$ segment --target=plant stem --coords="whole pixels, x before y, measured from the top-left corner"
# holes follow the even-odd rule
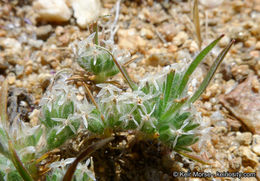
[[[127,72],[119,63],[115,58],[111,52],[105,48],[100,46],[97,46],[100,48],[108,52],[111,56],[114,62],[125,79],[128,84],[132,90],[136,90],[137,87],[133,82],[129,76]]]
[[[11,140],[8,141],[10,154],[11,155],[11,159],[15,167],[19,173],[22,178],[26,181],[33,181],[33,179],[29,172],[24,166],[17,154],[16,151],[15,151],[12,143]]]

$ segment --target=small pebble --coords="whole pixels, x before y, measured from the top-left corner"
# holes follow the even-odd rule
[[[47,0],[49,1],[43,0],[37,0],[33,2],[33,8],[38,15],[40,19],[53,22],[64,22],[69,20],[71,16],[72,12],[71,11],[64,0]]]
[[[194,41],[190,41],[192,42],[188,45],[189,47],[189,49],[190,53],[194,53],[199,50],[198,44]]]
[[[243,133],[239,132],[238,131],[236,135],[236,139],[240,144],[241,145],[249,145],[252,141],[252,133],[248,132]]]
[[[158,65],[163,66],[170,64],[169,62],[170,62],[169,58],[166,56],[162,54],[152,54],[146,61],[147,64],[150,65],[157,67]]]
[[[250,39],[246,40],[244,44],[246,48],[247,46],[247,48],[254,47],[256,44],[256,39],[254,38],[248,38]]]
[[[172,44],[171,43],[168,47],[168,52],[171,53],[175,53],[178,49],[178,47],[176,45]]]
[[[41,40],[29,39],[28,42],[29,45],[35,48],[36,48],[40,49],[44,42],[42,41],[44,40]]]
[[[239,131],[239,130],[242,126],[241,122],[237,120],[228,118],[227,117],[226,121],[232,132],[233,131]]]
[[[82,28],[87,28],[87,25],[94,20],[100,15],[101,11],[101,5],[100,0],[72,0],[74,1],[70,1],[74,14],[74,16],[76,19],[78,25]]]
[[[147,39],[151,39],[154,38],[155,35],[154,34],[150,29],[142,28],[141,31],[141,36],[143,36],[147,38]]]
[[[133,55],[138,49],[145,50],[147,46],[146,40],[141,37],[138,34],[135,28],[130,28],[132,29],[122,29],[118,30],[118,46],[123,49],[130,51]]]
[[[259,93],[260,88],[260,84],[259,79],[258,79],[255,77],[253,78],[251,84],[252,82],[252,88],[253,92],[258,93]]]
[[[214,8],[220,5],[221,5],[224,0],[200,0],[200,3],[207,8]]]
[[[235,157],[237,158],[232,158],[234,159],[230,160],[229,164],[230,168],[232,168],[233,171],[239,171],[239,169],[240,169],[242,164],[242,160],[241,157]]]
[[[0,39],[0,46],[2,46],[4,48],[9,50],[12,54],[19,53],[21,52],[22,48],[22,46],[20,42],[13,38],[2,38],[4,39]]]
[[[16,64],[15,67],[15,72],[17,76],[18,76],[22,75],[24,70],[24,66],[22,65]]]
[[[185,42],[188,38],[188,36],[186,32],[182,31],[178,33],[173,39],[174,45],[175,43],[178,47],[179,46],[185,43]]]
[[[237,42],[246,42],[244,41],[248,40],[249,35],[248,32],[249,31],[247,31],[241,27],[233,27],[232,31],[231,35],[232,33],[232,39],[233,37],[236,41]]]
[[[55,30],[55,34],[58,36],[62,35],[64,33],[65,29],[61,26],[57,26]]]
[[[36,109],[34,109],[33,112],[31,112],[29,116],[31,126],[32,125],[33,126],[37,126],[39,123],[40,110]]]
[[[252,150],[252,151],[258,155],[259,157],[260,155],[260,135],[253,135]]]
[[[21,80],[17,80],[15,81],[16,87],[22,87],[22,85],[23,85]]]
[[[173,38],[177,33],[178,32],[176,27],[175,27],[173,23],[165,23],[161,25],[158,30],[159,30],[159,31],[164,37],[166,41],[171,42]]]
[[[9,74],[7,78],[8,79],[8,83],[12,85],[13,84],[15,83],[16,79],[16,78],[15,74],[11,73],[13,74]]]
[[[26,67],[25,70],[25,74],[28,75],[29,75],[33,72],[32,65],[30,65]]]
[[[260,42],[259,40],[256,44],[255,48],[256,50],[260,50]]]
[[[242,81],[249,75],[250,71],[250,70],[248,65],[237,65],[239,66],[234,66],[231,68],[231,72],[236,81],[240,82]]]
[[[52,26],[50,25],[42,25],[44,26],[37,27],[36,32],[37,37],[41,39],[45,39],[50,34],[52,30]]]
[[[211,110],[212,108],[212,104],[210,102],[206,102],[205,101],[204,106],[207,110]]]
[[[258,50],[254,50],[256,51],[251,51],[250,54],[250,56],[257,58],[259,58],[260,56],[260,54]]]
[[[2,37],[6,36],[6,31],[4,30],[0,30],[0,37]]]
[[[244,167],[251,166],[253,168],[259,163],[257,155],[250,150],[250,148],[245,146],[241,146],[239,149],[239,151],[242,157],[242,163]]]

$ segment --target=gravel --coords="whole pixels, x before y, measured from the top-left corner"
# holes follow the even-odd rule
[[[260,132],[259,100],[260,96],[259,86],[260,68],[260,4],[258,0],[236,1],[226,0],[220,6],[207,10],[209,27],[205,28],[205,6],[199,5],[203,47],[223,33],[226,35],[220,42],[217,47],[195,74],[196,80],[200,82],[217,53],[233,38],[237,41],[226,57],[222,65],[206,91],[196,103],[197,110],[201,112],[203,120],[208,120],[213,128],[208,136],[208,142],[200,149],[195,149],[194,153],[212,163],[211,167],[194,161],[188,165],[196,170],[213,172],[220,171],[254,172],[258,174],[257,178],[249,178],[253,180],[260,179],[260,140],[259,136]],[[37,124],[39,112],[36,108],[53,74],[63,68],[72,68],[76,73],[79,69],[73,58],[73,54],[69,45],[75,40],[86,38],[89,34],[86,25],[92,20],[86,20],[87,13],[74,14],[76,5],[69,6],[65,1],[60,0],[50,6],[46,1],[27,1],[23,4],[18,1],[11,1],[7,3],[0,2],[0,80],[7,78],[9,84],[15,88],[22,88],[27,90],[26,94],[30,95],[34,101],[31,105],[37,105],[31,110],[27,108],[26,115],[32,125]],[[199,51],[196,36],[191,17],[191,6],[190,1],[176,1],[172,2],[147,0],[137,1],[121,1],[120,12],[116,25],[119,29],[114,37],[116,43],[121,49],[125,49],[130,52],[132,57],[142,57],[127,68],[134,81],[137,81],[147,73],[155,73],[160,71],[163,66],[177,62],[190,62]],[[115,11],[110,12],[117,0],[101,0],[101,6],[100,15],[113,14],[110,18],[114,18]],[[119,81],[123,78],[119,75],[114,78]],[[19,106],[15,108],[19,110]]]

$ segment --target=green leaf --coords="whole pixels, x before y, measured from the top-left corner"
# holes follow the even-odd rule
[[[168,108],[167,110],[163,110],[160,119],[163,120],[164,120],[172,118],[172,116],[174,116],[176,111],[185,103],[183,102],[178,103],[174,101],[176,98],[180,96],[180,95],[177,94],[178,89],[180,80],[181,79],[181,75],[179,73],[175,73],[174,75],[172,84],[170,94],[168,101],[168,102],[165,103],[164,108],[164,109]]]
[[[60,97],[54,102],[53,102],[51,107],[51,111],[49,111],[47,106],[45,106],[43,107],[43,111],[44,117],[39,119],[41,120],[41,122],[49,129],[53,128],[55,126],[59,125],[60,123],[56,121],[53,121],[52,118],[60,118],[67,119],[69,115],[74,113],[74,103],[71,101],[67,101],[61,105],[58,105],[58,101],[62,98]]]
[[[155,133],[155,128],[151,126],[151,123],[145,122],[141,129],[142,131],[143,132],[148,134],[152,134]]]
[[[104,131],[104,127],[101,121],[99,121],[92,119],[88,124],[88,128],[91,132],[96,133],[100,133],[100,134]]]
[[[182,147],[189,146],[193,144],[199,140],[197,139],[199,138],[195,137],[195,135],[191,134],[193,135],[183,135],[179,137],[177,142],[176,147],[180,146]]]
[[[164,105],[163,103],[164,107],[168,101],[171,94],[172,89],[173,81],[175,75],[175,71],[173,69],[167,76],[165,88],[164,93]]]
[[[191,103],[195,102],[197,100],[207,87],[211,80],[218,67],[223,60],[226,54],[227,54],[231,47],[234,42],[234,40],[232,40],[222,51],[217,57],[210,69],[208,73],[201,84],[198,89],[194,94],[189,100],[188,102]]]
[[[171,121],[172,125],[176,128],[174,129],[180,129],[183,124],[183,123],[191,114],[190,112],[186,112],[180,115],[178,113]]]
[[[159,131],[159,134],[164,133],[162,132],[166,131],[171,127],[167,124],[166,124],[162,126],[161,126],[158,131]]]
[[[174,101],[173,100],[180,97],[180,94],[178,94],[178,89],[180,84],[181,78],[181,74],[179,73],[175,73],[175,74],[172,85],[170,97],[170,101]]]
[[[175,75],[175,71],[173,69],[171,72],[167,74],[166,80],[163,85],[163,99],[160,99],[159,104],[158,110],[159,114],[157,113],[158,116],[160,116],[163,112],[164,111],[170,97],[172,89],[173,80]]]
[[[65,103],[60,106],[58,105],[55,106],[59,107],[58,111],[59,109],[58,115],[59,113],[59,118],[66,118],[64,119],[68,118],[69,115],[74,113],[74,103],[71,101],[66,101]]]
[[[6,147],[8,139],[5,131],[0,128],[0,154],[4,155],[6,158],[10,158],[10,154],[9,154],[7,146]]]
[[[162,141],[167,143],[168,142],[172,142],[174,140],[174,136],[170,128],[168,127],[170,126],[163,126],[159,131],[159,139]]]
[[[67,139],[71,138],[74,134],[74,133],[69,126],[67,126],[63,128],[62,131],[57,134],[57,130],[54,128],[49,131],[47,135],[47,140],[48,150],[50,150],[58,147],[62,145]],[[79,120],[76,120],[71,123],[72,125],[75,129],[76,131],[79,128],[80,122]]]
[[[187,125],[183,130],[185,132],[187,132],[196,128],[200,126],[201,125],[196,123],[194,124],[191,123]]]
[[[190,65],[184,75],[181,82],[180,86],[178,90],[178,95],[182,93],[186,86],[188,82],[191,75],[197,67],[199,64],[204,58],[214,47],[220,40],[224,35],[221,35],[220,37],[215,40],[209,45],[200,52]]]
[[[15,150],[14,149],[13,145],[11,141],[11,140],[8,142],[10,154],[11,155],[11,159],[16,169],[19,173],[22,178],[27,181],[33,181],[33,179],[29,172],[25,167],[18,156]]]
[[[23,181],[23,180],[17,171],[10,171],[12,172],[8,173],[7,178],[8,181]]]
[[[0,181],[4,181],[5,172],[4,174],[4,172],[0,170]]]
[[[96,119],[89,118],[87,121],[88,121],[88,130],[94,133],[99,133],[99,134],[103,133],[104,129],[104,126],[102,120],[100,119],[101,117],[101,115],[99,111],[95,109],[91,112],[92,115],[96,117]],[[99,119],[101,120],[98,120]]]
[[[160,119],[163,120],[167,120],[172,119],[175,115],[176,111],[178,111],[182,106],[185,102],[174,102],[170,108],[162,115]]]

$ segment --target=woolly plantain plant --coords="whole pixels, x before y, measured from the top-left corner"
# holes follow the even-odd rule
[[[95,104],[87,102],[85,98],[81,103],[72,99],[74,95],[62,102],[73,102],[74,107],[78,107],[73,112],[66,116],[66,119],[73,116],[80,117],[86,131],[99,135],[105,134],[107,137],[112,136],[112,133],[130,130],[135,130],[144,134],[148,138],[157,136],[160,141],[174,150],[182,153],[182,151],[190,151],[192,150],[188,147],[198,141],[201,134],[200,120],[196,117],[196,113],[192,109],[192,103],[196,101],[206,88],[212,78],[214,73],[233,43],[233,41],[219,54],[209,71],[204,80],[192,96],[187,96],[187,85],[191,75],[202,60],[218,42],[224,36],[220,36],[202,51],[186,69],[184,65],[179,65],[175,64],[164,68],[161,74],[153,76],[149,76],[144,79],[137,85],[132,82],[126,72],[121,66],[116,66],[123,74],[132,89],[131,91],[124,91],[112,84],[107,83],[97,84],[101,89],[95,99]],[[108,59],[99,59],[101,65],[105,65],[107,61],[113,60],[113,66],[120,65],[109,51],[102,47],[94,45],[105,51],[100,51],[100,57],[107,57]],[[81,55],[78,61],[82,61],[86,64],[93,61],[93,57]],[[62,129],[68,129],[71,133],[79,127],[72,127],[68,125]],[[86,71],[93,72],[96,70],[89,66],[82,66]],[[49,112],[43,111],[43,120],[46,118]],[[51,120],[60,119],[54,115],[49,117]],[[59,139],[66,140],[70,134],[64,134],[65,139]],[[61,86],[66,91],[72,90]],[[60,146],[64,142],[60,141]],[[86,51],[90,51],[87,47]],[[55,107],[52,109],[60,109]],[[104,67],[99,69],[106,69]]]
[[[41,177],[37,171],[37,164],[45,158],[44,154],[62,145],[70,138],[77,135],[80,131],[89,132],[95,135],[103,135],[104,141],[89,148],[77,158],[69,158],[65,160],[61,160],[48,164],[48,169],[40,172],[41,174],[49,172],[46,176],[47,180],[60,180],[65,173],[64,181],[72,179],[72,175],[75,174],[74,180],[95,180],[94,173],[90,171],[88,166],[90,159],[84,164],[79,162],[91,154],[90,153],[112,140],[113,133],[131,130],[142,133],[147,138],[154,137],[158,138],[161,142],[177,152],[190,151],[192,150],[188,147],[198,141],[202,129],[200,125],[200,120],[196,116],[196,112],[192,110],[192,103],[196,101],[206,88],[212,78],[214,73],[233,43],[233,41],[219,54],[205,78],[198,88],[191,97],[187,95],[187,85],[191,75],[202,60],[220,40],[224,36],[220,36],[197,55],[193,62],[185,69],[186,65],[175,64],[165,67],[160,74],[153,76],[148,76],[142,80],[137,84],[133,83],[125,70],[114,55],[105,48],[96,44],[92,47],[81,46],[77,59],[79,63],[86,71],[94,73],[98,78],[95,80],[103,81],[120,71],[124,76],[132,90],[126,91],[121,89],[110,83],[105,83],[97,84],[101,89],[95,97],[92,97],[92,102],[88,102],[86,96],[82,95],[82,91],[76,86],[69,83],[72,74],[70,70],[63,70],[57,74],[42,100],[40,105],[42,106],[40,119],[42,124],[39,126],[44,128],[44,135],[41,128],[36,127],[29,133],[24,129],[18,129],[22,139],[18,139],[13,134],[12,129],[16,129],[18,125],[7,126],[6,107],[1,112],[1,122],[0,132],[1,136],[0,145],[0,165],[8,161],[8,172],[0,171],[0,178],[10,180],[31,180]],[[5,92],[1,99],[1,106],[6,105],[5,101],[7,92],[6,83],[3,84],[1,92]],[[30,147],[30,154],[22,154],[21,150]],[[66,165],[73,163],[66,173]],[[94,49],[99,51],[93,52]]]

